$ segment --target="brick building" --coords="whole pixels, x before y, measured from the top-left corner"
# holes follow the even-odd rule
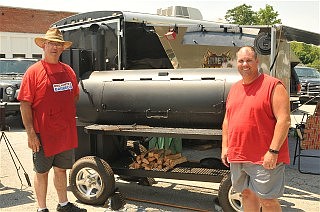
[[[42,50],[34,44],[34,38],[39,36],[43,36],[43,33],[45,33],[51,24],[66,17],[76,14],[72,12],[54,11],[31,9],[10,7],[0,6],[0,58],[12,58],[16,57],[31,58],[42,58]]]

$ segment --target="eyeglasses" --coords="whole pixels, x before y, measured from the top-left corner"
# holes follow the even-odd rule
[[[52,47],[54,47],[54,46],[58,48],[61,48],[65,45],[63,43],[59,42],[58,42],[49,41],[45,43]]]

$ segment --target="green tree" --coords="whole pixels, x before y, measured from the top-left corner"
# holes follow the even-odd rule
[[[278,12],[274,11],[272,6],[271,6],[267,4],[265,8],[266,9],[260,9],[256,14],[255,24],[260,25],[268,25],[281,24],[281,19],[277,19],[278,15],[279,15]]]
[[[230,23],[234,24],[247,25],[251,25],[255,23],[255,13],[252,9],[252,6],[249,6],[245,4],[239,6],[234,8],[235,9],[228,10],[225,16],[225,19]]]
[[[266,9],[261,9],[257,12],[252,11],[252,6],[244,4],[227,11],[225,18],[226,19],[228,23],[243,25],[266,25],[281,24],[281,19],[277,19],[278,15],[279,15],[278,12],[274,11],[273,7],[267,4],[265,8]]]
[[[290,43],[291,48],[293,52],[297,55],[299,59],[304,65],[315,68],[319,70],[320,70],[320,47],[308,44],[297,42],[296,43],[295,41]]]

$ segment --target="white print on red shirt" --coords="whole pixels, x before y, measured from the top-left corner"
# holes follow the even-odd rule
[[[53,91],[55,92],[59,92],[68,90],[72,90],[73,88],[72,83],[70,82],[65,82],[63,83],[57,84],[53,84]]]

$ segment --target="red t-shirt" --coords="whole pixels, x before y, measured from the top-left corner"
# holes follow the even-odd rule
[[[272,111],[271,98],[272,92],[276,84],[282,81],[267,75],[261,74],[255,81],[250,84],[244,84],[240,81],[233,85],[229,92],[226,105],[228,125],[228,158],[229,162],[251,162],[257,164],[262,164],[263,160],[263,157],[269,148],[273,137],[276,120]],[[289,163],[288,139],[286,139],[281,148],[278,158],[278,163],[280,162]]]
[[[56,64],[47,63],[43,61],[39,61],[28,68],[22,80],[20,90],[18,96],[18,101],[26,101],[32,103],[33,110],[41,101],[44,96],[46,91],[47,85],[49,79],[43,65],[43,63],[46,67],[48,72],[53,72],[51,73],[62,71],[66,71],[70,78],[72,83],[74,96],[77,96],[79,93],[79,89],[75,73],[69,65],[60,62]],[[34,123],[35,132],[39,133],[39,127],[35,119],[33,119]],[[54,104],[54,102],[51,103]]]

